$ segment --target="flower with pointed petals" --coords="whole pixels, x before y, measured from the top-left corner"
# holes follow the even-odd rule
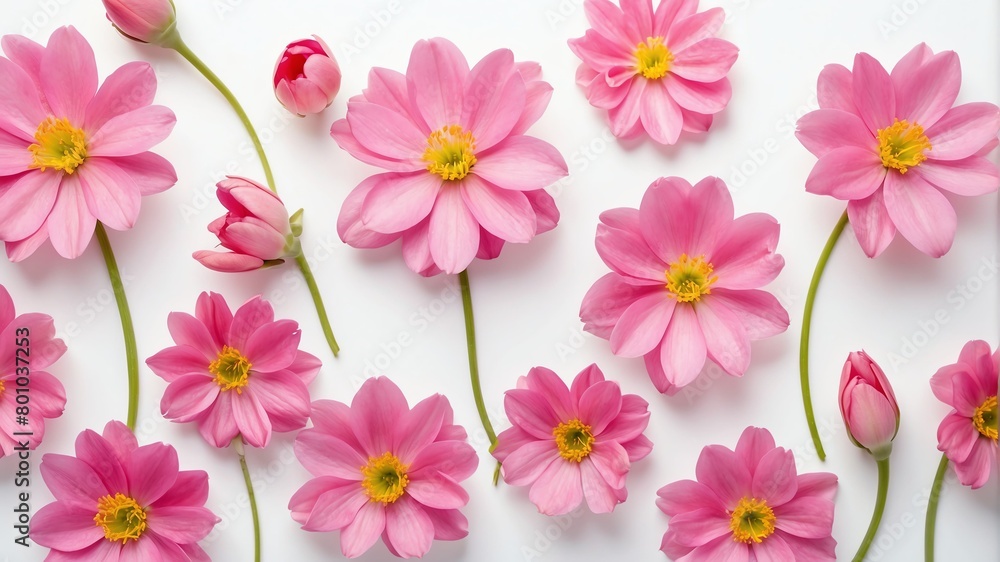
[[[172,37],[176,24],[176,9],[172,0],[102,0],[107,12],[107,17],[121,34],[130,39],[146,43],[161,44]]]
[[[831,473],[797,474],[793,452],[776,446],[771,433],[765,429],[748,427],[741,436],[734,451],[720,445],[709,445],[702,450],[696,466],[697,481],[683,480],[669,484],[658,491],[657,506],[671,518],[660,548],[669,558],[686,562],[706,562],[720,560],[748,560],[792,562],[834,562],[836,542],[832,537],[837,477]]]
[[[866,255],[876,257],[889,245],[897,231],[920,251],[936,258],[950,250],[957,227],[957,215],[943,191],[967,197],[995,192],[1000,184],[1000,171],[985,155],[995,148],[1000,127],[1000,109],[993,103],[977,102],[954,106],[962,80],[958,55],[951,50],[935,54],[926,44],[920,44],[903,57],[889,73],[879,62],[866,53],[856,54],[852,71],[836,63],[825,67],[818,78],[818,97],[820,109],[807,114],[798,121],[796,136],[819,159],[805,183],[807,191],[848,201],[849,221]]]
[[[295,443],[296,456],[306,469],[315,476],[295,493],[289,502],[292,518],[308,531],[321,532],[340,530],[341,549],[345,557],[354,558],[366,552],[380,537],[392,554],[403,558],[420,557],[428,552],[434,540],[458,540],[468,535],[468,522],[459,510],[467,504],[469,496],[459,483],[473,474],[479,462],[474,450],[467,442],[465,429],[453,423],[453,411],[446,397],[435,394],[410,407],[400,389],[385,376],[365,380],[350,406],[330,399],[313,402],[311,418],[314,426],[299,433]]]
[[[315,377],[322,365],[317,357],[297,349],[301,335],[297,322],[290,320],[275,320],[272,305],[258,296],[250,299],[233,313],[223,297],[215,293],[202,293],[198,299],[194,316],[180,312],[170,313],[167,325],[176,345],[165,349],[146,360],[147,365],[169,384],[161,401],[161,410],[164,416],[176,422],[196,422],[204,439],[215,447],[227,447],[238,434],[253,447],[265,447],[273,431],[286,432],[303,428],[309,416],[310,397],[306,387]]]
[[[97,220],[115,230],[130,230],[138,217],[141,197],[166,190],[176,182],[175,170],[166,160],[148,150],[166,138],[176,121],[173,113],[164,106],[151,105],[156,89],[156,76],[148,63],[128,63],[111,74],[99,89],[94,50],[74,27],[56,28],[45,47],[19,35],[3,36],[2,46],[7,58],[0,57],[0,160],[0,240],[5,241],[8,258],[17,262],[31,255],[48,238],[61,256],[74,259],[82,254],[92,238]]]
[[[647,371],[658,391],[673,394],[696,378],[709,358],[731,376],[742,376],[750,362],[750,342],[782,333],[789,324],[788,314],[773,295],[757,288],[773,281],[785,264],[782,257],[774,253],[779,234],[779,225],[771,215],[756,213],[735,218],[732,197],[722,180],[709,176],[693,186],[679,177],[657,179],[646,191],[639,209],[621,208],[602,212],[595,242],[599,255],[613,271],[598,280],[585,296],[580,313],[586,331],[610,341],[613,354],[628,357],[644,357]]]
[[[900,412],[891,385],[879,365],[864,351],[851,352],[842,370],[839,397],[840,408],[850,440],[857,446],[867,450],[878,461],[889,457],[892,449],[892,442],[898,431]]]
[[[31,520],[31,537],[34,542],[51,550],[46,560],[159,560],[206,562],[210,559],[197,543],[206,537],[220,519],[204,506],[208,497],[208,475],[201,470],[180,471],[176,449],[160,442],[140,447],[134,435],[122,422],[112,421],[107,424],[102,435],[90,430],[83,431],[76,440],[76,457],[49,453],[43,456],[39,471],[56,501],[41,508]]]
[[[333,102],[340,88],[342,76],[340,68],[330,49],[322,39],[315,35],[311,37],[295,41],[287,45],[275,65],[273,83],[276,97],[285,108],[300,116],[320,113]]]
[[[576,376],[570,389],[552,370],[536,367],[518,381],[517,389],[506,391],[505,409],[514,426],[499,434],[494,456],[501,462],[504,480],[511,485],[530,485],[529,498],[544,515],[561,515],[571,512],[585,500],[593,513],[608,513],[627,498],[626,479],[632,463],[645,457],[652,449],[652,442],[642,434],[649,423],[648,403],[637,395],[622,394],[617,382],[607,381],[597,365],[591,365]]]

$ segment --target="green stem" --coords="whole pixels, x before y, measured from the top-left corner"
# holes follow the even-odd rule
[[[935,531],[939,500],[943,483],[949,464],[949,460],[946,455],[942,455],[932,486],[926,512],[924,546],[925,544],[925,562],[934,562],[934,557]]]
[[[821,461],[825,460],[826,456],[817,427],[812,404],[809,380],[809,342],[813,308],[817,290],[831,253],[849,221],[846,210],[834,228],[821,254],[813,274],[806,298],[800,341],[800,382],[804,408],[811,436],[818,456]]]
[[[478,366],[472,298],[467,269],[459,274],[459,278],[461,289],[466,330],[470,374],[475,403],[484,429],[490,441],[490,453],[494,450],[497,444],[497,437],[487,414],[484,399],[482,393]],[[493,480],[494,486],[498,483],[500,471],[499,461],[494,471]]]
[[[254,558],[255,562],[260,562],[261,558],[261,548],[260,525],[258,511],[253,486],[245,456],[242,440],[242,437],[238,435],[233,441],[234,448],[239,456],[240,463],[248,494],[250,503],[253,522],[254,534]]]
[[[102,222],[97,222],[95,231],[107,268],[117,305],[122,326],[125,345],[128,381],[128,407],[126,423],[130,430],[134,431],[137,419],[139,384],[138,358],[134,328],[122,280],[111,245]]]
[[[889,458],[877,461],[878,471],[878,486],[876,503],[870,524],[867,532],[852,562],[862,562],[866,555],[879,527],[883,514],[886,501],[890,474],[889,463]]]
[[[305,279],[314,302],[325,337],[329,346],[335,357],[339,354],[340,348],[334,336],[319,289],[307,260],[302,253],[296,257],[296,261]]]

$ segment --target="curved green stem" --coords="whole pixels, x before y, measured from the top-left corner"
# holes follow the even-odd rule
[[[876,503],[871,521],[867,532],[856,554],[853,559],[853,562],[862,562],[866,555],[879,527],[883,515],[887,494],[890,474],[889,463],[889,458],[877,461],[878,469],[878,486]]]
[[[926,515],[924,544],[925,548],[925,562],[934,562],[935,531],[938,508],[942,486],[949,464],[949,460],[946,455],[942,455],[933,483],[928,502]]]
[[[242,440],[242,437],[238,435],[233,441],[234,448],[238,454],[243,475],[248,494],[252,514],[254,534],[254,558],[255,562],[260,562],[261,558],[261,548],[260,525],[258,511],[253,486],[245,456]]]
[[[831,253],[842,233],[849,221],[846,210],[834,228],[821,254],[813,274],[806,298],[800,341],[800,382],[805,413],[813,442],[820,460],[825,460],[826,456],[817,427],[813,410],[809,381],[809,342],[813,308],[817,290]]]
[[[137,418],[139,385],[138,358],[134,328],[122,280],[111,245],[104,227],[102,223],[97,222],[95,231],[107,268],[118,309],[123,331],[126,355],[128,382],[128,407],[126,423],[130,430],[134,431]]]
[[[335,338],[331,328],[322,297],[307,260],[301,253],[300,255],[296,257],[296,261],[305,279],[314,302],[325,337],[329,346],[335,357],[339,354],[340,348]]]

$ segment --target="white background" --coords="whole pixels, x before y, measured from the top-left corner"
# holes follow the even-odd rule
[[[848,232],[833,255],[816,307],[812,355],[814,401],[830,458],[820,463],[812,449],[800,403],[797,364],[798,333],[806,289],[817,255],[843,208],[842,202],[806,194],[802,186],[815,160],[792,136],[794,119],[816,106],[814,82],[824,63],[850,64],[856,51],[869,52],[889,67],[918,42],[959,52],[965,73],[959,102],[998,101],[998,5],[988,0],[823,1],[711,0],[730,14],[720,34],[742,49],[731,75],[734,97],[706,137],[684,136],[676,147],[615,142],[573,81],[578,62],[565,43],[587,29],[581,0],[405,0],[265,2],[261,0],[176,0],[184,39],[236,91],[261,133],[288,208],[306,207],[304,245],[313,262],[343,353],[334,361],[323,340],[308,293],[291,267],[239,275],[213,273],[190,259],[191,252],[216,244],[204,227],[223,210],[214,197],[214,182],[227,171],[263,178],[243,131],[227,104],[187,63],[171,52],[126,42],[111,29],[97,0],[29,0],[3,3],[0,33],[24,33],[43,43],[56,26],[74,24],[93,43],[102,79],[127,60],[148,60],[161,77],[157,101],[178,113],[177,129],[157,150],[175,164],[180,180],[172,190],[146,199],[135,230],[110,235],[128,283],[141,360],[172,344],[165,325],[169,311],[191,311],[202,290],[221,291],[234,307],[257,292],[273,300],[279,318],[295,318],[303,327],[302,348],[322,357],[326,366],[311,388],[314,397],[349,401],[364,376],[386,371],[413,402],[439,391],[449,397],[481,456],[479,471],[468,481],[470,537],[457,543],[435,542],[427,560],[665,560],[658,548],[667,520],[654,505],[656,489],[672,481],[692,477],[700,448],[713,442],[732,447],[747,424],[768,427],[779,444],[796,451],[799,472],[829,470],[841,476],[834,530],[840,559],[850,559],[868,526],[876,485],[875,463],[848,442],[836,405],[840,366],[849,351],[864,348],[882,364],[895,387],[902,413],[885,522],[868,560],[922,560],[924,503],[939,459],[935,428],[950,409],[933,398],[927,381],[939,366],[954,362],[964,342],[979,338],[998,344],[996,269],[997,225],[997,196],[954,200],[961,220],[953,249],[937,261],[920,254],[899,237],[878,260],[868,260]],[[556,520],[539,515],[522,488],[489,485],[493,467],[469,390],[462,312],[454,278],[420,279],[405,268],[397,245],[380,251],[357,251],[339,242],[334,223],[345,195],[375,170],[340,150],[326,132],[334,119],[344,116],[347,98],[360,92],[372,65],[404,70],[415,40],[447,36],[474,62],[496,48],[511,48],[518,59],[539,61],[555,91],[547,113],[530,131],[562,150],[572,175],[553,190],[563,216],[558,228],[526,246],[508,247],[500,259],[471,266],[484,394],[499,430],[506,428],[501,397],[533,365],[549,366],[568,380],[591,362],[652,405],[648,435],[655,448],[629,475],[629,500],[608,516],[585,513]],[[788,265],[770,288],[788,308],[793,322],[786,333],[754,344],[752,365],[742,381],[708,372],[689,390],[669,399],[656,393],[640,361],[613,357],[607,342],[581,332],[578,308],[589,285],[607,271],[592,246],[597,217],[606,208],[637,205],[648,183],[662,175],[722,177],[732,189],[738,214],[765,210],[783,224],[779,249]],[[47,246],[21,265],[0,260],[0,277],[20,310],[51,313],[70,350],[51,370],[64,382],[69,400],[64,416],[49,422],[46,441],[32,457],[31,508],[35,511],[52,499],[36,469],[45,452],[71,453],[76,435],[127,413],[122,333],[98,246],[95,241],[78,260],[64,261]],[[166,384],[141,365],[140,442],[167,441],[178,448],[183,469],[204,468],[211,476],[210,506],[224,521],[203,545],[216,561],[251,560],[251,514],[239,504],[244,491],[236,454],[207,446],[192,426],[165,422],[157,406]],[[302,532],[289,516],[286,501],[309,476],[290,453],[294,435],[282,434],[265,450],[249,450],[263,521],[264,560],[315,560],[340,558],[338,536]],[[342,94],[324,114],[306,119],[290,118],[273,98],[270,81],[273,64],[286,43],[316,32],[332,46],[344,72]],[[973,492],[953,479],[944,486],[938,526],[938,561],[999,559],[997,481]],[[12,560],[43,560],[45,549],[13,545],[14,458],[0,459],[0,552]],[[380,543],[363,560],[392,559]]]

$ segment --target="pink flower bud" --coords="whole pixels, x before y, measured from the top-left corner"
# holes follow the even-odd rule
[[[170,37],[175,31],[176,11],[172,0],[102,0],[106,9],[108,18],[119,32],[131,39],[142,42],[163,45],[164,40]]]
[[[891,452],[892,442],[898,430],[900,412],[892,388],[880,367],[863,351],[851,353],[843,368],[840,386],[840,407],[850,439],[857,446],[866,449],[878,460],[886,459]]]
[[[331,104],[340,89],[342,75],[339,66],[328,47],[319,37],[314,35],[312,39],[304,39],[290,43],[285,49],[276,64],[274,72],[274,88],[277,99],[288,110],[301,116],[319,113]]]

